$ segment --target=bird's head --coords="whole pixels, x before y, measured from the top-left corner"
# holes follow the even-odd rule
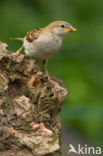
[[[61,37],[63,37],[70,32],[73,32],[77,30],[70,24],[64,21],[57,21],[55,22],[50,23],[48,26],[44,27],[49,30],[47,31],[50,31],[55,34]]]

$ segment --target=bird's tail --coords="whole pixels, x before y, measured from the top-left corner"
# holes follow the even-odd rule
[[[10,38],[10,40],[18,40],[23,42],[24,40],[24,38]]]

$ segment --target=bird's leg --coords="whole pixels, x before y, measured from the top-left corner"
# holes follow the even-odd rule
[[[23,45],[18,51],[17,49],[17,52],[11,54],[11,56],[19,56],[21,52],[24,47]]]
[[[45,74],[49,75],[47,68],[47,60],[43,60],[43,62],[44,70]]]
[[[44,72],[44,73],[48,78],[49,82],[51,79],[47,69],[47,60],[43,60]]]

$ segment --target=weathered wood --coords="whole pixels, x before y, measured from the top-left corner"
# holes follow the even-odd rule
[[[0,42],[0,156],[57,156],[61,155],[60,149],[61,145],[60,139],[61,141],[61,123],[59,113],[60,109],[60,105],[64,99],[67,93],[67,91],[64,86],[62,81],[50,75],[50,80],[42,71],[41,73],[40,68],[36,61],[23,55],[17,57],[11,56],[7,49],[7,44]],[[29,81],[32,74],[35,74],[35,79],[32,87],[27,87],[27,82]]]

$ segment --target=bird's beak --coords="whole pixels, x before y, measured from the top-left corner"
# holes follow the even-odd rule
[[[73,32],[78,31],[73,27],[69,28],[65,28],[64,31],[71,32]]]

